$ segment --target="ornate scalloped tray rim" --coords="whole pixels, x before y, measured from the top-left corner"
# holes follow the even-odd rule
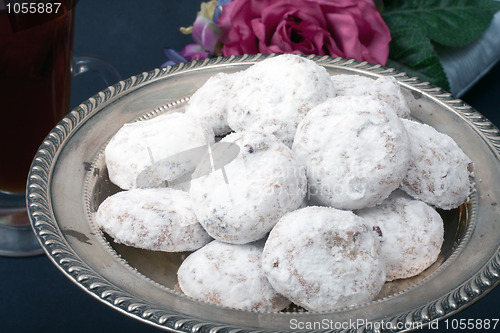
[[[82,103],[72,111],[51,131],[42,144],[33,161],[29,176],[27,203],[28,210],[34,231],[48,256],[61,271],[83,289],[110,306],[128,315],[153,325],[176,332],[218,332],[222,331],[239,332],[256,331],[252,328],[232,327],[217,322],[199,321],[194,318],[188,318],[184,315],[154,308],[152,304],[136,297],[110,283],[88,266],[69,245],[58,226],[54,221],[48,189],[51,176],[50,164],[57,158],[59,148],[71,137],[71,132],[81,125],[83,121],[100,107],[106,105],[109,100],[123,92],[133,89],[142,83],[159,79],[167,75],[173,75],[205,66],[222,66],[242,63],[253,63],[274,55],[257,54],[214,58],[155,69],[129,78],[105,89]],[[489,261],[467,281],[438,299],[410,312],[401,314],[386,320],[394,325],[416,322],[426,324],[436,319],[444,319],[458,312],[478,300],[500,283],[500,247]],[[496,155],[500,156],[500,131],[482,115],[465,103],[439,88],[391,68],[350,59],[313,56],[306,57],[322,65],[336,65],[362,71],[367,70],[375,76],[394,75],[400,84],[413,91],[418,91],[438,100],[445,106],[454,110],[462,117],[472,123],[487,140]],[[364,327],[358,327],[361,332]]]

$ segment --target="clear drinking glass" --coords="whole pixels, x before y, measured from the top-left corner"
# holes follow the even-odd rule
[[[0,255],[11,256],[26,256],[39,254],[43,252],[33,233],[26,210],[26,202],[25,197],[26,183],[31,162],[40,144],[53,127],[69,112],[70,98],[70,85],[73,76],[89,71],[96,71],[109,84],[117,82],[120,78],[116,70],[110,65],[96,58],[86,57],[73,58],[73,45],[74,9],[77,0],[33,1],[22,1],[0,0],[0,142],[2,149],[0,156]]]

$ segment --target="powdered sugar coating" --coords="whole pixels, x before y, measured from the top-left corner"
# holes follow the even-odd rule
[[[237,245],[214,241],[186,257],[178,271],[178,279],[180,288],[185,294],[194,298],[221,305],[239,309],[264,312],[279,311],[289,305],[290,301],[277,293],[272,287],[263,273],[261,265],[262,244],[256,243]]]
[[[100,228],[112,237],[118,243],[149,250],[170,252],[191,251],[198,249],[212,240],[212,239],[201,226],[192,208],[192,204],[189,195],[185,192],[168,188],[157,188],[153,189],[136,189],[120,192],[109,197],[103,201],[95,215],[96,222]]]
[[[396,79],[391,76],[382,77],[375,79],[363,76],[350,74],[342,74],[331,76],[337,96],[372,96],[388,104],[396,113],[400,118],[410,118],[410,109],[402,93],[399,85]]]
[[[213,130],[215,135],[222,135],[230,132],[231,130],[227,122],[227,105],[233,84],[240,73],[229,74],[223,73],[218,73],[207,80],[204,85],[197,90],[190,98],[186,106],[186,114],[199,118],[208,124]]]
[[[397,190],[381,204],[375,207],[364,209],[356,213],[364,219],[366,223],[380,228],[382,236],[381,248],[383,257],[386,263],[387,281],[411,277],[420,274],[437,260],[444,238],[444,227],[442,218],[432,207],[419,200],[413,199],[401,191]]]
[[[110,180],[123,189],[130,189],[137,188],[137,177],[156,161],[159,161],[186,150],[211,143],[215,142],[213,130],[197,119],[181,113],[169,113],[147,120],[125,124],[112,138],[105,149],[105,158]],[[168,181],[175,179],[185,173],[187,165],[183,163],[164,164],[159,170],[153,170],[148,174],[144,174],[142,180],[146,185],[141,187],[155,187],[167,180]]]
[[[285,144],[291,147],[297,125],[309,110],[327,99],[335,96],[332,82],[328,73],[325,68],[308,59],[296,55],[287,54],[267,59],[252,66],[243,72],[235,82],[232,90],[234,94],[228,102],[228,124],[235,131],[251,130],[260,131],[266,131],[273,134]]]
[[[410,145],[406,131],[400,120],[386,103],[369,96],[340,96],[329,100],[312,109],[299,125],[297,131],[292,149],[306,166],[309,190],[308,195],[314,203],[348,210],[359,209],[376,205],[389,196],[399,185],[407,171],[410,155]]]
[[[411,142],[411,157],[408,171],[401,184],[401,188],[411,196],[421,200],[433,206],[444,209],[452,209],[457,207],[467,200],[471,190],[470,176],[472,176],[473,166],[472,162],[451,137],[438,131],[431,126],[408,120],[403,121]]]
[[[303,200],[306,190],[306,181],[305,172],[290,149],[270,134],[246,131],[233,133],[220,140],[236,144],[241,148],[238,156],[221,170],[217,170],[207,175],[192,180],[190,192],[196,214],[203,226],[211,236],[218,240],[230,243],[241,244],[255,241],[264,237],[284,214],[297,208]]]
[[[312,311],[329,311],[342,307],[371,301],[380,291],[385,281],[385,264],[380,255],[380,246],[377,234],[364,223],[362,219],[351,212],[325,207],[314,207],[310,206],[285,215],[272,230],[266,242],[262,258],[262,267],[274,289],[298,305]]]

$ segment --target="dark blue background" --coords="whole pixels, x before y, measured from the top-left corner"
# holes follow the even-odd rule
[[[95,299],[75,285],[60,272],[45,255],[28,258],[10,258],[0,257],[0,332],[158,332],[159,330],[120,313]],[[166,59],[162,48],[169,47],[179,50],[187,43],[191,43],[191,37],[182,35],[177,28],[187,26],[193,22],[201,0],[176,1],[162,0],[141,1],[137,0],[81,0],[77,6],[75,38],[75,55],[88,55],[97,56],[113,64],[124,78],[159,67]],[[500,127],[500,65],[498,65],[462,98]],[[500,288],[497,288],[482,299],[454,317],[458,319],[500,318]],[[95,74],[90,73],[76,78],[73,83],[72,106],[76,106],[82,101],[106,87]],[[500,332],[500,323],[496,330]]]

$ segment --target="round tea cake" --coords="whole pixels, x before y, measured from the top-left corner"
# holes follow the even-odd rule
[[[419,274],[435,262],[439,255],[444,238],[444,227],[442,218],[436,210],[422,201],[413,199],[401,191],[397,190],[378,206],[357,211],[356,214],[364,218],[366,223],[377,227],[382,237],[381,248],[383,257],[386,263],[386,281],[411,277]]]
[[[105,158],[110,180],[123,189],[127,189],[151,187],[156,187],[167,181],[173,180],[187,172],[192,165],[189,161],[169,161],[168,158],[187,150],[215,142],[214,134],[211,128],[197,119],[181,113],[169,113],[146,120],[125,124],[112,138],[105,149]],[[150,170],[151,166],[162,161],[166,162]],[[138,185],[138,178],[142,180]]]
[[[381,259],[379,235],[366,225],[362,219],[351,212],[327,207],[318,207],[310,206],[285,215],[272,230],[266,242],[262,258],[262,267],[274,289],[295,303],[311,311],[328,311],[372,300],[380,291],[385,281],[385,262]]]
[[[396,113],[400,118],[409,118],[411,112],[403,95],[397,80],[391,76],[387,76],[374,79],[359,75],[345,74],[331,76],[337,96],[371,96],[380,100],[388,104]]]
[[[297,55],[285,54],[262,61],[243,71],[233,85],[233,95],[228,102],[228,124],[235,131],[251,130],[260,131],[266,131],[273,134],[285,144],[291,147],[297,125],[311,108],[334,96],[333,84],[325,68],[308,59]]]
[[[397,188],[406,174],[410,156],[410,145],[408,135],[400,120],[387,104],[370,96],[340,96],[329,100],[312,109],[299,124],[292,149],[306,167],[309,190],[308,195],[313,203],[347,210],[358,209],[373,206],[381,202]]]
[[[428,125],[409,120],[402,120],[408,133],[411,144],[411,157],[408,170],[401,184],[401,189],[413,197],[441,209],[453,209],[464,203],[468,199],[472,185],[470,178],[473,174],[473,163],[452,138]]]
[[[199,223],[192,206],[188,193],[168,188],[155,188],[153,189],[137,189],[119,192],[105,199],[98,208],[95,218],[97,225],[113,238],[115,242],[139,248],[157,251],[173,252],[192,251],[198,249],[212,240]]]
[[[284,214],[297,208],[303,201],[306,190],[306,180],[304,168],[300,165],[292,151],[271,134],[246,131],[233,133],[223,138],[220,142],[234,143],[239,146],[240,150],[236,158],[223,168],[203,176],[196,178],[191,181],[190,193],[195,211],[201,224],[212,237],[220,241],[237,244],[249,243],[263,238]]]
[[[239,245],[229,244],[217,241],[213,241],[190,255],[183,261],[178,271],[178,279],[181,290],[187,295],[197,299],[224,306],[245,310],[267,312],[282,310],[289,305],[290,301],[276,292],[272,287],[265,276],[261,266],[262,248],[262,242]]]
[[[231,130],[227,122],[227,105],[234,81],[238,78],[239,73],[230,74],[222,73],[218,73],[207,80],[205,84],[194,93],[189,100],[186,106],[186,114],[196,117],[202,120],[210,126],[213,130],[215,135],[218,136],[229,133]]]

